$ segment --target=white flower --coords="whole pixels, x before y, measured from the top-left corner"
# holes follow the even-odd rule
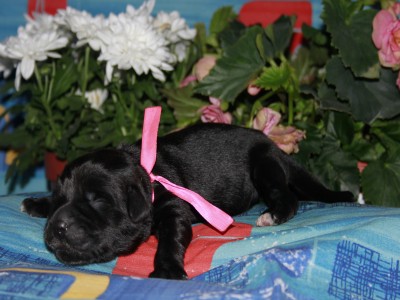
[[[27,25],[26,23],[24,31],[29,34],[36,34],[41,32],[50,31],[56,31],[60,30],[59,24],[57,24],[55,17],[55,16],[44,13],[37,13],[33,12],[33,18],[28,15],[24,16],[27,21]]]
[[[153,19],[151,15],[152,11],[154,8],[155,4],[155,0],[148,0],[150,1],[145,1],[140,8],[136,10],[132,5],[128,5],[126,9],[126,14],[131,18],[137,19],[135,20],[139,22],[147,23],[151,22]]]
[[[108,90],[99,88],[94,90],[86,92],[85,93],[85,97],[88,101],[89,103],[91,108],[100,112],[102,112],[102,108],[103,103],[107,100],[108,96]],[[81,91],[77,91],[77,95],[81,95]]]
[[[167,47],[167,42],[163,35],[159,32],[149,23],[144,22],[144,19],[133,18],[128,14],[119,14],[118,16],[111,14],[107,20],[107,25],[98,34],[104,45],[101,50],[101,53],[98,59],[101,61],[106,61],[106,73],[108,81],[111,81],[114,66],[121,70],[127,70],[132,68],[138,75],[151,73],[157,79],[161,81],[165,81],[165,76],[163,72],[173,70],[169,62],[173,60],[172,55]]]
[[[58,15],[57,22],[65,26],[74,33],[75,33],[78,40],[77,45],[78,47],[88,43],[93,50],[99,51],[102,45],[101,41],[98,37],[98,31],[102,29],[105,25],[105,19],[103,15],[98,15],[94,17],[85,11],[79,11],[74,9],[68,6],[65,10],[59,10]]]
[[[196,34],[196,29],[190,29],[183,18],[181,18],[178,12],[175,11],[170,13],[163,12],[159,12],[153,23],[153,24],[165,37],[170,44],[171,49],[176,56],[178,61],[182,61],[185,59],[188,46],[188,41],[193,40]]]
[[[57,58],[61,56],[57,53],[53,51],[64,47],[68,44],[68,39],[54,31],[45,31],[34,34],[29,34],[22,26],[19,30],[17,37],[11,37],[6,41],[4,50],[7,57],[18,61],[17,66],[15,82],[16,89],[18,90],[20,85],[21,76],[27,80],[32,76],[36,61],[45,61],[48,57]]]
[[[160,12],[158,13],[156,18],[153,23],[156,28],[163,33],[167,40],[171,43],[177,43],[183,40],[193,40],[196,34],[196,29],[190,29],[183,18],[182,19],[177,11],[170,12],[172,13]]]

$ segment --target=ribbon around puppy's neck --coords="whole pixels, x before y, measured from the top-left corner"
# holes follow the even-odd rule
[[[193,206],[204,219],[215,228],[221,232],[225,231],[232,223],[233,221],[232,217],[210,203],[201,196],[195,192],[173,183],[161,176],[151,173],[156,161],[158,129],[161,115],[161,107],[157,107],[150,107],[145,110],[142,138],[142,144],[140,161],[142,166],[148,173],[152,182],[157,181],[165,187],[168,191],[181,199],[186,201]],[[153,202],[154,200],[154,189],[153,191]]]

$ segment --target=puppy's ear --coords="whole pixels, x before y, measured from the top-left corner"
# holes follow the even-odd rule
[[[134,168],[134,177],[131,183],[128,184],[127,199],[127,208],[129,215],[133,222],[137,223],[143,221],[150,216],[151,212],[152,202],[152,192],[150,179],[148,175],[144,169],[140,166]]]

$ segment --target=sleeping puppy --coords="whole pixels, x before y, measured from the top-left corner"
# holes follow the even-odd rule
[[[118,256],[131,253],[153,233],[159,241],[154,263],[154,270],[149,276],[173,279],[183,279],[187,277],[183,264],[185,252],[192,238],[191,224],[205,221],[189,204],[173,195],[157,182],[151,183],[149,175],[140,164],[141,141],[131,146],[122,146],[116,149],[102,149],[81,157],[67,165],[50,198],[28,198],[23,201],[21,209],[32,216],[48,218],[45,228],[44,238],[47,246],[61,262],[71,265],[80,265],[110,261]],[[260,131],[222,124],[200,124],[158,138],[157,158],[153,173],[196,192],[213,204],[232,216],[246,211],[261,198],[269,208],[257,221],[257,225],[264,226],[283,223],[295,215],[299,200],[313,200],[327,202],[351,202],[354,198],[350,192],[335,192],[327,189],[280,149]],[[154,200],[152,204],[152,192],[154,188]]]

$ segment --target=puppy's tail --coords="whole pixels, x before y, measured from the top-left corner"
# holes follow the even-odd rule
[[[351,192],[347,191],[332,191],[327,188],[317,179],[296,162],[290,158],[289,165],[289,185],[291,189],[297,196],[299,200],[304,201],[319,201],[328,203],[343,202],[355,202],[356,200],[354,196]]]

